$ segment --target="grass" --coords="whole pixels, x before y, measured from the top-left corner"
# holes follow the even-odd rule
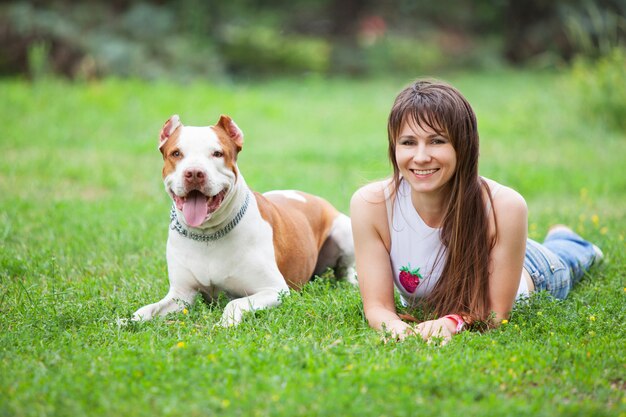
[[[527,416],[626,416],[626,286],[624,249],[626,178],[623,174],[626,137],[603,126],[590,124],[577,116],[560,74],[508,73],[491,74],[452,74],[446,78],[460,88],[475,106],[481,131],[481,173],[516,188],[526,197],[530,210],[530,236],[539,240],[552,222],[567,223],[604,249],[608,262],[585,278],[566,301],[556,301],[540,295],[517,307],[508,324],[485,334],[464,332],[445,347],[429,346],[415,339],[386,345],[365,323],[357,289],[325,277],[286,298],[279,308],[250,314],[238,328],[215,328],[226,300],[210,306],[199,301],[186,313],[120,329],[115,320],[161,298],[167,290],[165,249],[169,204],[160,179],[161,159],[156,147],[159,128],[172,113],[180,114],[184,124],[214,123],[221,113],[230,114],[244,131],[246,141],[238,165],[254,190],[296,188],[322,195],[346,212],[351,192],[364,183],[387,175],[385,122],[393,97],[409,80],[392,79],[362,81],[306,79],[224,85],[178,85],[109,80],[91,84],[70,84],[51,80],[32,85],[19,80],[0,80],[0,150],[0,416],[228,415],[232,416],[357,415],[361,416],[460,415]]]

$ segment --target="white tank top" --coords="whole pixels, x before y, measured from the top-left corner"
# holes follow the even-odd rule
[[[446,259],[447,251],[440,238],[440,228],[432,228],[424,222],[412,204],[410,184],[402,180],[396,194],[392,211],[390,200],[387,195],[387,212],[391,243],[390,257],[393,274],[394,284],[401,297],[403,304],[408,305],[412,299],[424,297],[430,294],[440,277]],[[528,295],[526,280],[522,276],[517,295]],[[501,186],[498,184],[490,191],[494,197]]]

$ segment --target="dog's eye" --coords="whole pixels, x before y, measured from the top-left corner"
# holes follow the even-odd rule
[[[183,155],[182,154],[179,150],[175,150],[171,152],[170,156],[174,157],[175,158],[179,158]]]
[[[219,151],[214,151],[212,155],[213,157],[220,158],[224,156],[223,152]]]

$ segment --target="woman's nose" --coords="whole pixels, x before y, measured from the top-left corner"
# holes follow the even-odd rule
[[[415,153],[413,158],[414,162],[419,163],[424,163],[429,162],[431,158],[429,150],[427,146],[423,144],[421,144],[416,147]]]

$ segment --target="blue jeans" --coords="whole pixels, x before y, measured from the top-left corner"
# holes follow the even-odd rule
[[[564,299],[573,287],[589,269],[594,262],[596,255],[593,245],[572,231],[562,230],[556,230],[548,235],[542,244],[530,239],[527,240],[524,268],[528,271],[535,286],[535,291],[545,290],[558,299]]]

